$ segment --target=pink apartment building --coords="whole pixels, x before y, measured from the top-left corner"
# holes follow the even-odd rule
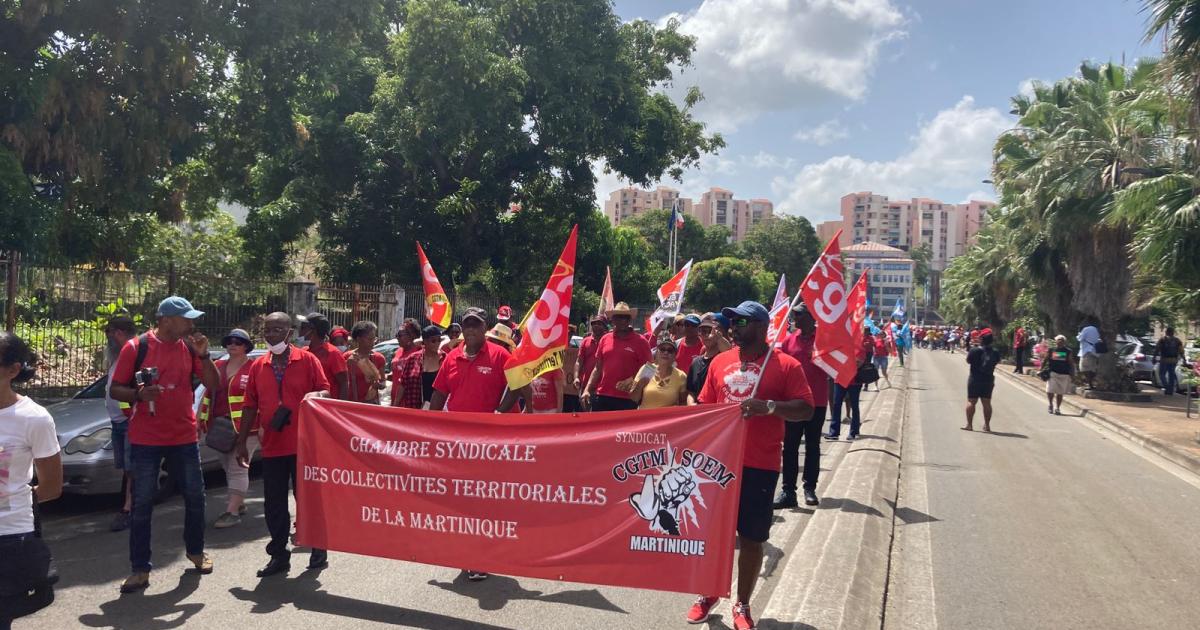
[[[612,225],[619,225],[630,217],[648,209],[669,208],[677,200],[688,219],[696,221],[705,226],[722,225],[730,230],[733,242],[740,241],[753,226],[773,216],[773,202],[763,199],[737,200],[731,190],[715,187],[705,192],[698,201],[680,197],[678,191],[665,187],[659,187],[653,191],[627,187],[612,192],[605,204],[605,214]]]

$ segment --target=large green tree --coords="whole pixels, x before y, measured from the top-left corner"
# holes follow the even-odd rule
[[[724,307],[735,306],[745,300],[754,300],[762,302],[774,296],[778,276],[764,270],[757,263],[734,257],[722,257],[695,263],[690,274],[684,305],[686,310],[717,311]]]
[[[728,228],[719,225],[705,226],[694,220],[685,222],[684,226],[677,231],[677,266],[681,266],[691,259],[698,261],[711,259],[729,255],[734,249],[730,244],[731,234]],[[621,226],[637,231],[646,243],[653,260],[665,267],[668,263],[669,254],[670,232],[668,226],[671,214],[671,209],[651,209],[640,213],[624,221]]]
[[[810,222],[802,216],[781,215],[761,223],[752,228],[739,244],[738,249],[742,257],[760,262],[763,268],[775,274],[786,274],[791,287],[803,281],[819,254],[822,247]]]

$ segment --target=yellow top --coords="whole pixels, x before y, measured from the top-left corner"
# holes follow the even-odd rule
[[[642,399],[639,408],[644,409],[651,409],[678,405],[681,394],[686,391],[687,374],[677,368],[672,368],[672,373],[665,379],[660,379],[657,374],[652,377],[643,390]]]

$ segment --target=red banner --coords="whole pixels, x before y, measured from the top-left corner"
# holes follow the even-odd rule
[[[745,425],[737,405],[711,405],[593,414],[506,415],[423,411],[314,398],[303,403],[299,413],[297,545],[508,575],[722,596],[730,593],[734,540],[740,491]]]
[[[816,261],[802,284],[801,294],[809,311],[816,320],[817,328],[812,357],[812,361],[843,386],[849,385],[857,370],[855,357],[854,334],[844,277],[844,267],[840,258],[839,231],[827,245],[823,253]]]
[[[423,291],[425,295],[427,320],[444,329],[449,327],[452,319],[452,311],[450,303],[420,243],[416,242],[423,283]]]
[[[570,308],[572,299],[578,226],[574,226],[541,296],[528,313],[522,327],[524,333],[518,346],[505,364],[505,373],[510,389],[516,390],[530,384],[536,377],[547,372],[565,367],[563,355],[571,337]]]

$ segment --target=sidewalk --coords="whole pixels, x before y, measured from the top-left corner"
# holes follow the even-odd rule
[[[1125,403],[1086,399],[1077,394],[1063,396],[1064,413],[1072,413],[1090,419],[1170,461],[1200,476],[1200,401],[1192,400],[1192,418],[1185,417],[1186,397],[1179,395],[1166,397],[1161,390],[1142,384],[1142,391],[1153,396],[1149,403]],[[1011,368],[1001,364],[996,371],[1044,395],[1045,385],[1033,372],[1020,375],[1012,373]]]

